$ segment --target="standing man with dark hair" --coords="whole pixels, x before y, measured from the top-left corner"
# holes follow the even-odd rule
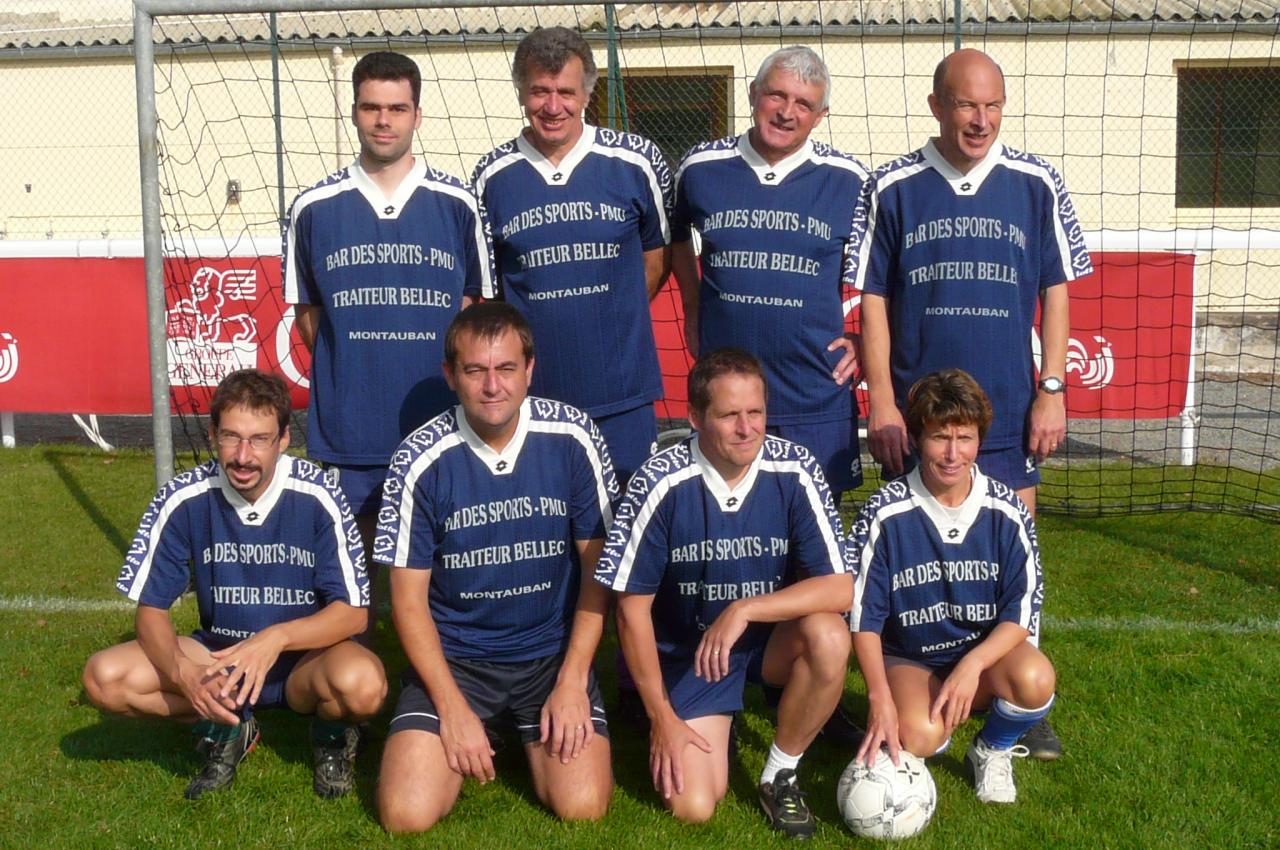
[[[632,478],[596,571],[596,579],[618,592],[619,637],[650,720],[650,767],[655,787],[677,819],[690,822],[707,821],[727,791],[730,726],[748,680],[781,688],[777,730],[760,778],[759,799],[775,829],[801,839],[813,833],[815,822],[795,779],[799,760],[834,710],[843,689],[850,644],[843,613],[852,600],[852,580],[846,570],[842,529],[819,465],[804,447],[766,434],[766,381],[759,361],[742,350],[721,349],[702,356],[689,373],[690,420],[696,434],[649,459]]]
[[[477,296],[494,294],[487,228],[475,197],[462,182],[415,159],[411,151],[414,132],[421,122],[419,68],[409,57],[388,51],[364,55],[354,69],[352,118],[361,146],[357,161],[299,195],[291,209],[284,245],[285,301],[298,305],[297,324],[312,357],[307,452],[334,473],[356,516],[367,549],[371,545],[386,467],[395,448],[411,430],[453,404],[454,396],[432,365],[442,360],[444,331],[453,315]]]
[[[348,639],[366,628],[368,589],[360,540],[344,497],[317,466],[288,456],[289,393],[281,378],[250,369],[232,373],[219,384],[211,403],[209,436],[218,458],[177,476],[157,494],[142,520],[116,584],[136,604],[136,639],[96,653],[86,665],[82,680],[91,702],[105,710],[134,717],[165,717],[192,722],[205,765],[184,792],[188,800],[233,784],[238,765],[261,737],[254,710],[284,706],[302,714],[313,714],[314,791],[323,798],[346,794],[354,786],[355,724],[376,714],[386,693],[385,673],[376,655]],[[192,582],[200,614],[200,627],[189,637],[176,635],[168,610]]]
[[[608,446],[622,482],[656,449],[657,429],[653,402],[662,397],[662,379],[648,306],[668,272],[670,173],[656,145],[640,136],[587,125],[583,119],[598,75],[590,47],[579,34],[562,26],[535,30],[522,40],[515,53],[512,75],[528,124],[521,135],[480,159],[472,181],[493,225],[494,249],[502,296],[525,315],[539,344],[539,362],[531,390],[534,394],[572,404],[592,417]]]
[[[382,763],[377,799],[381,822],[391,833],[428,830],[453,807],[467,776],[484,783],[495,777],[487,726],[512,721],[523,741],[538,798],[563,820],[598,819],[604,815],[613,789],[605,711],[591,666],[610,600],[606,590],[591,580],[618,492],[607,449],[590,420],[574,407],[526,395],[534,369],[533,338],[523,316],[509,304],[488,301],[468,308],[454,318],[445,340],[444,372],[461,403],[416,430],[396,452],[386,484],[374,556],[391,566],[392,615],[410,666],[405,672]]]
[[[1093,272],[1081,229],[1061,175],[1044,159],[1008,148],[997,141],[1006,100],[1003,72],[993,60],[975,49],[953,52],[937,66],[929,105],[939,125],[939,135],[918,150],[878,169],[856,216],[865,220],[865,239],[849,248],[846,276],[862,295],[863,355],[869,398],[868,438],[871,451],[889,477],[899,475],[917,463],[903,418],[908,388],[926,373],[958,367],[972,375],[989,395],[995,415],[978,459],[983,472],[1014,490],[1034,516],[1040,463],[1058,448],[1065,436],[1064,377],[1069,328],[1068,282]],[[1033,728],[1024,742],[1036,758],[1057,758],[1062,747],[1045,721]],[[1042,364],[1037,385],[1030,336],[1037,303],[1041,309]]]
[[[681,287],[689,349],[694,354],[726,346],[740,347],[761,359],[770,385],[770,432],[807,447],[822,465],[835,500],[861,483],[855,401],[847,380],[856,366],[852,342],[844,336],[840,267],[854,208],[868,172],[857,160],[809,137],[828,112],[831,79],[823,60],[808,47],[795,46],[777,50],[765,59],[750,87],[753,126],[744,134],[698,145],[686,155],[677,172],[673,224],[672,266]],[[695,229],[701,238],[700,269],[692,238]]]

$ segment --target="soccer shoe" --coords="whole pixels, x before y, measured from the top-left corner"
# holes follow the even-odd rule
[[[1038,760],[1050,761],[1059,758],[1062,753],[1062,745],[1046,718],[1042,718],[1023,734],[1018,743],[1026,747],[1030,756]]]
[[[819,734],[825,740],[842,749],[856,751],[861,745],[866,733],[864,729],[847,714],[843,706],[837,705],[836,709],[821,729]]]
[[[807,804],[804,793],[800,791],[795,782],[795,771],[791,769],[782,769],[776,775],[773,782],[761,784],[759,791],[759,800],[769,819],[772,828],[793,838],[805,839],[813,835],[815,828],[815,820]]]
[[[350,792],[354,786],[355,761],[360,739],[359,727],[352,725],[345,730],[342,738],[333,745],[324,745],[313,742],[313,789],[318,796],[325,799],[337,798]]]
[[[975,736],[967,751],[965,760],[973,776],[977,798],[983,803],[1014,803],[1016,799],[1016,786],[1014,780],[1012,761],[1013,757],[1024,757],[1028,754],[1025,747],[1017,745],[1007,750],[998,750],[987,745],[979,736]]]
[[[184,793],[186,799],[195,800],[207,793],[228,787],[234,782],[237,766],[254,748],[260,740],[260,732],[256,718],[251,717],[238,725],[235,736],[226,741],[216,741],[206,738],[197,745],[197,752],[203,751],[205,762],[203,769],[189,784]]]

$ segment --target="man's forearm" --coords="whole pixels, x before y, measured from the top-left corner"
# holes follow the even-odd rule
[[[569,679],[586,687],[590,667],[601,638],[611,598],[610,590],[593,578],[596,562],[603,547],[603,538],[585,541],[575,541],[578,548],[581,573],[579,594],[569,640],[560,674],[560,679]]]
[[[744,599],[740,603],[747,621],[772,623],[790,621],[813,613],[841,613],[849,609],[852,603],[853,581],[851,574],[843,573],[808,578],[771,593]]]
[[[665,714],[675,715],[663,682],[651,617],[652,596],[623,594],[618,598],[617,613],[619,640],[631,675],[649,717],[653,720]]]
[[[872,405],[895,404],[890,363],[890,332],[886,300],[879,295],[864,294],[861,301],[861,327],[862,367]]]

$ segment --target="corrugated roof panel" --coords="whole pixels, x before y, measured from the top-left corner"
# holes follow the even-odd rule
[[[829,2],[653,3],[617,4],[618,28],[627,31],[704,27],[829,26],[936,24],[950,20],[952,0],[833,0]],[[604,30],[605,16],[603,6],[557,6],[293,13],[278,14],[278,29],[281,39],[405,37],[469,33],[524,33],[538,26],[562,25],[587,30]],[[1280,5],[1274,0],[987,0],[980,2],[965,1],[965,20],[972,23],[1110,21],[1257,22],[1280,21]],[[112,0],[78,4],[91,10],[77,13],[52,0],[12,0],[0,15],[0,48],[77,47],[123,44],[132,40],[131,3]],[[266,15],[171,17],[157,19],[156,41],[178,44],[203,42],[265,41],[270,37]]]

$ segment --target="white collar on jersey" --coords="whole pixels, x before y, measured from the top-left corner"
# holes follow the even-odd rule
[[[914,499],[920,506],[936,528],[943,543],[957,545],[964,542],[968,532],[976,520],[982,506],[986,500],[988,487],[986,478],[975,463],[971,469],[972,483],[970,491],[960,506],[958,514],[954,520],[945,507],[941,505],[924,484],[918,466],[907,475],[907,482]]]
[[[716,500],[722,512],[729,513],[736,513],[751,492],[759,471],[763,455],[763,445],[750,465],[743,479],[731,489],[719,473],[700,450],[699,437],[695,434],[691,441],[691,454],[700,471],[703,482]]]
[[[460,403],[454,410],[459,434],[477,458],[485,464],[493,475],[504,476],[514,472],[517,460],[524,442],[528,434],[531,415],[531,405],[527,396],[519,407],[517,426],[512,438],[500,452],[493,449],[474,431],[467,420],[465,413]]]
[[[292,475],[293,457],[282,454],[279,458],[271,480],[265,490],[254,503],[250,503],[232,487],[220,464],[218,469],[217,484],[225,498],[235,511],[243,524],[249,526],[261,526],[269,516],[285,488],[285,480]]]
[[[567,184],[574,170],[586,157],[596,140],[596,127],[584,123],[582,135],[571,150],[567,152],[558,165],[552,164],[526,137],[523,131],[517,138],[516,143],[519,150],[549,186],[562,186]]]
[[[922,149],[924,158],[948,183],[957,196],[971,196],[976,194],[987,177],[1002,158],[1004,147],[998,141],[994,143],[983,160],[966,173],[961,173],[948,162],[937,149],[934,140],[930,139]]]
[[[426,163],[417,160],[389,198],[383,192],[362,167],[358,158],[349,168],[350,177],[375,213],[381,219],[397,219],[413,193],[426,175]]]
[[[797,168],[811,158],[813,151],[812,141],[808,138],[799,149],[775,164],[771,165],[758,153],[750,143],[748,131],[739,136],[737,147],[740,154],[748,166],[752,169],[761,185],[773,187],[779,185]]]

